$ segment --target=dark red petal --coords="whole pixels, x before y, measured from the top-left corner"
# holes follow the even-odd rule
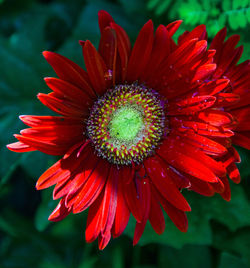
[[[135,171],[133,167],[134,166],[130,167],[124,166],[120,168],[120,175],[122,179],[123,182],[127,184],[127,183],[131,183],[131,182],[134,178]]]
[[[107,245],[111,238],[111,234],[112,233],[108,232],[104,234],[100,234],[98,237],[98,242],[99,250],[103,250]]]
[[[116,166],[111,166],[109,177],[106,184],[104,192],[104,196],[102,202],[101,209],[100,214],[101,212],[100,226],[101,236],[104,237],[109,238],[109,239],[105,239],[105,243],[102,243],[102,241],[99,241],[99,248],[102,249],[106,246],[108,242],[111,236],[111,231],[115,217],[116,210],[117,204],[117,189],[119,176],[119,172]]]
[[[219,31],[214,38],[211,43],[210,48],[212,49],[216,49],[217,51],[216,56],[219,51],[220,53],[220,49],[222,48],[222,45],[226,36],[227,32],[227,30],[225,26],[224,28]]]
[[[196,71],[195,75],[192,80],[191,82],[195,82],[199,80],[202,80],[206,78],[212,74],[216,69],[216,64],[212,64],[214,63],[210,64],[206,64],[199,67],[198,68]]]
[[[213,196],[215,192],[213,188],[210,184],[210,183],[200,180],[191,176],[189,176],[189,178],[190,184],[191,184],[189,189],[199,194],[206,196]]]
[[[111,27],[115,30],[117,38],[117,44],[119,56],[121,63],[120,62],[121,67],[121,71],[122,75],[121,82],[124,82],[126,77],[127,71],[128,59],[130,55],[131,47],[130,41],[128,36],[126,32],[123,29],[123,28],[118,25],[114,23],[111,23]]]
[[[227,168],[228,175],[229,177],[233,182],[238,184],[238,182],[239,184],[241,180],[240,173],[236,165],[234,164],[236,163],[231,163]]]
[[[103,161],[100,161],[97,165],[93,170],[94,171],[86,172],[85,177],[87,177],[87,181],[79,192],[75,192],[74,190],[69,192],[69,194],[66,199],[69,206],[73,205],[73,213],[79,213],[83,211],[89,207],[96,199],[105,185],[108,176],[109,170],[109,164]]]
[[[249,125],[250,119],[250,107],[244,107],[246,108],[238,109],[230,112],[237,118],[238,123],[236,131],[249,131],[250,129],[250,123]]]
[[[87,94],[92,97],[95,97],[94,93],[88,81],[88,76],[86,72],[80,67],[76,64],[65,57],[62,56],[56,53],[47,51],[43,51],[43,55],[48,62],[52,67],[56,73],[61,79],[70,83],[86,91]]]
[[[159,65],[165,58],[170,52],[170,36],[167,31],[165,27],[161,24],[157,29],[155,35],[152,51],[147,65],[144,71],[141,76],[141,81],[145,81],[152,76],[159,66]]]
[[[174,206],[172,205],[164,198],[158,193],[155,193],[157,196],[163,208],[168,215],[169,217],[180,231],[185,232],[187,232],[188,226],[188,222],[186,214],[182,211],[178,209]]]
[[[137,185],[138,179],[136,178],[129,183],[128,183],[125,181],[123,181],[123,191],[124,197],[126,201],[128,207],[131,212],[137,221],[140,222],[143,220],[143,212],[141,208],[141,199],[143,198],[139,192],[138,193],[138,189]]]
[[[154,37],[153,28],[153,24],[151,20],[144,25],[139,34],[137,38],[132,51],[131,54],[128,65],[127,76],[127,81],[131,83],[137,80],[142,73],[146,66],[148,62],[151,53]]]
[[[54,155],[61,155],[65,153],[69,148],[69,147],[68,143],[66,146],[60,145],[55,144],[55,143],[48,141],[43,141],[28,137],[17,134],[13,135],[21,142],[30,146],[38,150],[47,154]]]
[[[225,126],[229,125],[233,123],[234,119],[231,114],[228,113],[223,111],[210,109],[199,113],[198,116],[198,118],[207,123],[214,126]]]
[[[214,95],[218,93],[223,91],[229,84],[230,80],[226,79],[217,79],[219,80],[212,81],[206,82],[208,83],[203,83],[199,88],[199,94],[202,95]]]
[[[25,115],[21,115],[23,116],[19,116],[20,120],[25,124],[31,127],[54,126],[60,126],[67,125],[67,126],[79,124],[79,125],[82,124],[82,119],[78,118],[69,117],[53,116],[39,116]]]
[[[105,62],[108,69],[108,73],[106,77],[107,84],[110,79],[110,85],[115,85],[116,79],[116,75],[117,49],[117,39],[115,30],[109,27],[106,27],[103,31],[101,37],[99,45],[99,52]]]
[[[47,94],[39,93],[37,96],[40,101],[46,106],[53,111],[57,113],[65,116],[76,117],[83,117],[87,112],[87,107],[81,107],[78,105],[73,103],[73,102],[56,97],[55,96],[53,93]]]
[[[147,178],[144,178],[140,180],[140,186],[137,188],[140,188],[139,191],[141,194],[142,204],[141,208],[142,210],[143,218],[141,222],[137,222],[136,224],[133,241],[133,245],[136,245],[141,237],[143,233],[145,226],[149,216],[151,200],[151,191],[149,181]]]
[[[217,107],[222,107],[222,108],[226,107],[230,107],[235,104],[239,103],[240,99],[240,96],[238,94],[230,93],[220,93],[218,94],[217,95]]]
[[[175,117],[172,121],[171,119],[171,125],[175,127],[175,129],[179,131],[180,132],[190,134],[197,134],[206,136],[211,137],[221,137],[225,138],[227,137],[231,137],[235,134],[231,130],[226,128],[220,127],[212,126],[209,124],[192,121],[176,120],[176,118]]]
[[[222,155],[227,152],[227,150],[224,146],[219,143],[215,141],[200,135],[192,133],[194,134],[191,135],[187,134],[183,133],[185,134],[180,134],[185,141],[196,148],[199,148],[204,152],[211,155]]]
[[[170,35],[171,36],[173,36],[176,31],[177,31],[180,26],[182,22],[182,20],[179,20],[175,21],[167,25],[166,28]]]
[[[114,22],[114,21],[112,17],[109,13],[104,10],[100,10],[98,13],[98,18],[99,26],[101,34],[102,34],[104,30],[108,25],[109,27],[111,23]]]
[[[48,219],[48,220],[56,222],[61,220],[65,218],[67,216],[68,216],[71,211],[71,209],[66,207],[65,204],[65,200],[66,199],[62,198],[55,209],[51,214]]]
[[[87,144],[79,156],[77,150],[76,150],[74,155],[75,159],[75,161],[74,166],[70,167],[70,176],[64,180],[57,183],[57,184],[54,189],[53,194],[53,198],[55,199],[59,198],[63,196],[66,196],[65,202],[67,207],[72,207],[74,204],[74,202],[70,203],[69,201],[71,201],[70,197],[77,197],[77,195],[89,177],[90,175],[96,167],[99,160],[96,155],[93,154],[91,157],[89,157],[90,153],[94,153],[89,150]]]
[[[108,70],[104,61],[93,45],[92,45],[90,41],[87,40],[83,48],[83,54],[87,71],[88,72],[89,78],[94,89],[98,95],[103,95],[106,89],[106,84],[105,75],[107,75]]]
[[[206,109],[210,107],[215,103],[216,99],[216,97],[212,96],[195,96],[197,97],[189,98],[188,98],[184,100],[172,102],[169,103],[168,112],[166,112],[170,115],[186,115],[193,114],[202,110]]]
[[[212,163],[208,168],[204,163],[199,161],[198,159],[206,156],[198,151],[193,153],[193,150],[185,151],[188,149],[184,145],[184,143],[179,145],[173,139],[169,138],[168,140],[164,141],[157,153],[167,162],[178,170],[182,171],[190,175],[198,178],[205,181],[210,182],[217,182],[217,178],[210,168],[212,167]],[[220,170],[216,165],[214,168]]]
[[[49,88],[52,90],[56,93],[61,95],[64,97],[68,98],[74,102],[75,102],[83,106],[90,106],[92,102],[89,96],[83,91],[77,87],[67,82],[60,79],[49,77],[47,77],[44,79]]]
[[[85,158],[89,153],[89,147],[86,147],[79,158],[76,157],[76,152],[74,152],[70,153],[68,157],[65,159],[61,159],[58,161],[42,174],[38,180],[36,184],[37,191],[38,190],[39,190],[47,188],[61,181],[67,180],[70,176],[78,168],[81,163],[81,160]]]
[[[156,157],[151,157],[146,159],[144,163],[146,168],[146,170],[151,180],[159,192],[172,204],[179,209],[185,211],[190,211],[191,209],[189,205],[176,186],[173,181],[169,176],[167,171],[166,170],[164,163],[159,157],[155,156]]]
[[[73,139],[75,144],[76,143],[82,139],[83,139],[83,128],[85,127],[78,124],[77,125],[73,125],[65,126],[61,125],[57,126],[48,126],[36,127],[24,129],[19,132],[24,136],[29,137],[45,141],[49,141],[53,142],[58,145],[61,144],[72,144]]]
[[[181,44],[182,44],[189,41],[190,40],[196,38],[198,38],[198,40],[202,40],[206,39],[207,35],[206,30],[206,26],[202,24],[203,25],[199,25],[196,27],[190,32],[186,32],[178,38],[178,43]]]
[[[104,194],[104,189],[89,209],[88,213],[86,230],[85,231],[85,236],[86,242],[90,243],[94,241],[98,236],[100,232],[101,226],[100,221],[101,223],[101,206]]]
[[[112,233],[114,238],[120,236],[126,227],[128,223],[130,215],[130,212],[126,203],[123,193],[124,189],[123,188],[123,184],[121,176],[119,176],[117,194],[117,205],[114,223],[112,229]]]
[[[152,192],[151,197],[151,201],[149,217],[150,224],[151,224],[154,230],[157,234],[161,234],[164,232],[165,228],[165,221],[163,213],[161,207],[154,194],[154,192]]]
[[[222,181],[224,185],[224,189],[223,193],[220,194],[224,200],[229,201],[231,200],[231,192],[229,182],[227,178],[228,177],[222,177],[221,180]]]
[[[249,150],[250,150],[250,131],[245,131],[240,133],[236,132],[235,134],[236,135],[232,137],[232,140],[234,144],[240,146]]]
[[[222,181],[221,182],[221,178],[220,180],[219,178],[217,183],[212,183],[211,185],[214,190],[216,193],[220,193],[224,192],[225,188],[224,190],[224,185]]]

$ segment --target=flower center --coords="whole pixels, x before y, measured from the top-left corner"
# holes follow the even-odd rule
[[[143,128],[144,124],[142,113],[135,108],[136,107],[128,106],[124,106],[119,108],[114,112],[113,117],[110,122],[108,129],[110,130],[110,136],[122,142],[124,141],[126,143],[135,139],[139,131]]]
[[[113,89],[108,90],[105,95],[99,98],[93,106],[91,110],[90,116],[87,122],[87,134],[92,141],[98,154],[112,163],[124,165],[124,164],[139,163],[146,157],[152,154],[157,147],[164,132],[165,123],[164,102],[156,92],[143,86],[133,85],[118,85]]]

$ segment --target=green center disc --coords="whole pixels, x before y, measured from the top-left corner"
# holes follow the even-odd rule
[[[120,108],[119,108],[113,115],[109,125],[110,136],[121,141],[131,141],[135,139],[140,131],[141,131],[144,125],[144,124],[141,112],[134,107],[124,106]]]

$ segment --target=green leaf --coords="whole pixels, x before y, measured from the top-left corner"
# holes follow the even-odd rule
[[[203,268],[212,268],[212,253],[209,247],[197,245],[187,245],[182,248],[183,249],[177,249],[179,250],[169,247],[162,247],[160,248],[159,261],[159,267],[166,268],[164,267],[178,268],[183,267],[198,268],[202,267]]]
[[[34,220],[35,222],[34,221],[35,226],[38,231],[44,231],[51,222],[48,219],[49,216],[55,208],[58,202],[52,199],[52,189],[47,189],[43,191],[42,192],[42,200],[36,212]]]
[[[244,268],[248,268],[248,266],[244,263],[242,259],[238,257],[233,255],[226,252],[223,252],[221,255],[220,262],[218,268],[240,268],[238,267]]]
[[[229,0],[223,0],[222,3],[222,9],[223,11],[227,11],[231,9],[231,1]]]

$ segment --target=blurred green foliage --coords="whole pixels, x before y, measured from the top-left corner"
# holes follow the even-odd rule
[[[226,25],[231,29],[235,30],[249,26],[250,20],[250,1],[248,0],[181,0],[148,0],[148,9],[153,10],[156,16],[165,16],[167,12],[170,19],[174,19],[179,16],[180,18],[184,20],[184,24],[194,26],[198,24],[207,24],[208,33],[212,36],[219,30]]]
[[[133,42],[141,26],[151,17],[155,23],[166,24],[176,19],[184,19],[184,24],[180,30],[189,29],[200,23],[207,24],[210,38],[221,28],[226,25],[229,29],[229,34],[240,33],[245,49],[243,59],[249,58],[250,48],[248,32],[250,19],[249,1],[210,0],[150,0],[146,1],[120,0],[69,1],[63,0],[0,0],[0,148],[0,268],[27,268],[31,267],[52,268],[125,267],[141,268],[160,267],[192,267],[219,268],[250,267],[250,182],[245,179],[250,175],[249,152],[239,148],[242,159],[240,166],[243,182],[239,185],[232,185],[232,200],[229,204],[218,197],[208,198],[187,192],[183,192],[193,208],[189,216],[189,230],[186,234],[179,232],[168,219],[165,233],[161,237],[154,233],[148,224],[138,246],[132,248],[132,239],[135,223],[132,218],[122,237],[111,242],[103,252],[98,252],[96,243],[86,244],[84,240],[84,232],[86,221],[86,213],[71,215],[61,222],[57,223],[48,222],[47,217],[56,205],[51,196],[51,190],[35,191],[35,182],[41,173],[57,159],[38,152],[19,154],[10,152],[5,148],[6,144],[14,141],[12,134],[25,127],[18,119],[19,114],[52,114],[36,100],[36,93],[48,91],[41,77],[54,75],[52,69],[43,58],[41,52],[45,50],[57,51],[84,66],[78,39],[88,39],[98,46],[99,34],[97,18],[97,10],[104,9],[111,13],[118,23],[126,29]]]

